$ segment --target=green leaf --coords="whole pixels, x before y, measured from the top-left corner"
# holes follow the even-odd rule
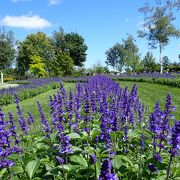
[[[86,140],[87,142],[89,138],[89,137],[88,133],[85,131],[84,131],[80,134],[82,134],[82,139]]]
[[[48,171],[46,174],[47,175],[59,176],[62,175],[58,167],[54,168]]]
[[[88,165],[85,159],[85,158],[82,157],[82,155],[74,155],[70,157],[70,161],[77,163],[82,166],[84,167],[88,167]]]
[[[101,162],[102,161],[98,160],[95,165],[96,167],[96,179],[98,179],[100,174],[101,168]]]
[[[56,133],[52,133],[50,136],[51,141],[54,142],[57,136],[57,131]]]
[[[9,156],[8,159],[18,161],[16,160],[21,161],[20,155],[18,154],[13,154]]]
[[[23,172],[23,168],[20,166],[15,166],[11,168],[11,172],[13,172],[13,174],[22,174]]]
[[[129,163],[130,166],[134,166],[134,164],[132,160],[128,157],[124,155],[116,155],[113,160],[113,162],[114,160],[116,164],[116,160],[118,164],[119,163],[123,161]],[[120,166],[117,167],[118,169],[119,167]],[[115,165],[117,166],[117,164]]]
[[[81,139],[81,136],[79,134],[75,133],[71,133],[67,135],[70,139]]]
[[[64,166],[60,165],[59,164],[58,168],[61,169],[68,171],[71,171],[72,169],[72,165],[68,164],[66,165],[62,165]]]
[[[119,169],[122,164],[122,161],[120,157],[119,158],[117,154],[116,157],[115,155],[112,161],[112,165],[115,166],[116,169]]]
[[[0,177],[3,177],[3,175],[6,171],[8,169],[4,168],[0,171]]]
[[[42,149],[41,148],[45,149],[45,144],[43,143],[37,143],[36,146],[38,149]]]
[[[36,160],[35,160],[28,162],[27,166],[26,164],[26,169],[30,179],[32,179],[33,175],[35,174],[38,169],[40,165],[40,160],[38,159]]]
[[[74,152],[81,152],[84,151],[80,148],[76,146],[72,146],[73,153]]]
[[[90,136],[93,141],[97,135],[100,135],[100,130],[96,128],[93,128],[90,133]]]

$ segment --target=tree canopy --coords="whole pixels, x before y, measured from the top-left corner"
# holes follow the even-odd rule
[[[74,63],[74,65],[79,66],[81,67],[86,60],[86,56],[87,46],[84,41],[83,37],[81,36],[77,33],[70,32],[72,33],[68,33],[64,36],[65,40],[65,50],[66,50],[70,53],[70,57],[73,59]]]
[[[34,55],[30,57],[31,59],[31,64],[29,64],[29,70],[34,76],[35,77],[39,77],[37,78],[42,77],[46,77],[47,74],[45,68],[45,63],[43,63],[43,61],[41,57],[36,55]]]
[[[144,57],[142,61],[143,70],[147,72],[153,72],[155,70],[156,66],[155,58],[154,58],[152,53],[148,51]]]
[[[22,74],[26,74],[24,73],[29,70],[29,64],[33,63],[32,62],[32,58],[30,58],[34,55],[38,56],[41,58],[42,58],[43,63],[45,63],[46,69],[50,75],[51,73],[51,68],[54,57],[54,50],[53,46],[52,39],[42,32],[40,32],[33,34],[29,34],[23,42],[19,42],[18,45],[18,52],[17,63],[17,67]]]
[[[157,48],[157,44],[159,46],[160,54],[161,74],[163,70],[162,50],[169,42],[170,38],[173,37],[179,38],[180,36],[180,31],[174,26],[173,21],[176,19],[174,15],[175,11],[175,9],[179,9],[179,3],[175,0],[176,1],[171,0],[173,1],[165,0],[167,1],[158,1],[160,2],[155,5],[157,6],[150,6],[148,3],[138,10],[144,15],[144,25],[143,23],[144,30],[139,30],[138,33],[139,37],[148,39],[148,44],[149,44],[151,48]]]
[[[128,35],[127,39],[123,39],[121,45],[120,43],[116,43],[113,47],[106,51],[106,64],[112,66],[112,67],[117,69],[117,70],[121,71],[124,69],[128,70],[126,71],[130,71],[134,72],[138,70],[140,68],[141,64],[140,60],[139,49],[135,43],[135,39],[130,35]]]
[[[11,67],[15,59],[15,55],[14,40],[14,33],[11,31],[6,32],[5,28],[0,28],[0,69],[3,70],[8,68]]]

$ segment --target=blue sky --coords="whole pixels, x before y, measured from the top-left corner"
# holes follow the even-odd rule
[[[8,30],[14,31],[16,39],[21,41],[30,33],[34,33],[41,31],[51,36],[53,31],[58,30],[61,25],[64,28],[65,32],[76,32],[83,36],[88,47],[87,56],[87,60],[85,64],[86,67],[90,67],[94,64],[101,63],[103,66],[106,59],[105,52],[117,42],[120,42],[127,37],[127,32],[137,38],[136,43],[138,45],[142,58],[149,49],[147,45],[147,40],[138,38],[136,31],[140,29],[143,21],[143,16],[137,10],[142,7],[147,0],[0,0],[0,26],[5,25]],[[168,56],[170,60],[178,62],[178,54],[180,54],[180,39],[171,39],[168,46],[164,50],[164,55]],[[180,13],[179,13],[175,22],[175,24],[180,30]],[[158,50],[151,50],[156,58],[158,59]],[[149,0],[149,2],[153,2],[153,0]]]

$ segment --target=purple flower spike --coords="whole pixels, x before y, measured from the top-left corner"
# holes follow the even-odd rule
[[[29,112],[28,113],[28,124],[30,125],[34,123],[34,119],[33,115]]]
[[[61,157],[57,156],[56,157],[56,158],[59,164],[62,165],[64,164],[64,161]]]
[[[157,174],[158,170],[157,167],[153,164],[149,163],[148,165],[148,169],[152,172],[156,172]]]
[[[111,160],[108,158],[104,160],[101,167],[101,172],[99,178],[99,180],[118,180],[118,178],[116,174],[112,173],[111,174],[112,163],[111,165]]]
[[[90,159],[91,163],[95,164],[97,161],[96,155],[94,154],[90,154]]]
[[[170,140],[170,144],[172,145],[172,149],[170,150],[170,154],[174,157],[178,156],[179,155],[180,145],[180,121],[177,121],[173,127],[172,130],[172,138]]]
[[[40,115],[41,122],[44,132],[48,135],[46,136],[50,136],[51,131],[50,126],[47,119],[46,118],[41,106],[40,102],[38,100],[37,104]]]

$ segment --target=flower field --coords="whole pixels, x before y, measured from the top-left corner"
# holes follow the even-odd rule
[[[17,116],[17,120],[10,111],[7,118],[0,108],[0,133],[1,137],[0,144],[0,179],[6,179],[16,180],[20,179],[25,180],[31,179],[35,180],[46,179],[74,180],[75,179],[103,180],[134,179],[180,179],[180,160],[179,156],[180,142],[180,121],[176,120],[172,113],[176,110],[173,104],[171,94],[167,94],[166,100],[163,110],[160,106],[158,102],[154,105],[154,109],[152,113],[147,112],[146,104],[141,103],[138,94],[138,89],[135,84],[129,92],[127,87],[123,88],[116,82],[110,78],[105,76],[95,76],[90,78],[85,82],[76,84],[76,87],[67,91],[61,83],[57,93],[49,97],[49,106],[51,119],[47,119],[41,104],[41,100],[37,101],[37,108],[39,112],[39,123],[35,122],[33,112],[28,112],[28,118],[25,117],[18,95],[14,93],[14,102],[16,106]]]
[[[17,84],[15,85],[20,84],[17,86],[8,88],[4,88],[0,89],[0,106],[1,106],[14,103],[13,102],[14,96],[14,94],[16,94],[18,95],[20,100],[29,99],[27,98],[33,97],[50,89],[55,89],[61,80],[60,78],[43,78],[41,79],[31,79],[24,81],[13,81],[10,83]]]

